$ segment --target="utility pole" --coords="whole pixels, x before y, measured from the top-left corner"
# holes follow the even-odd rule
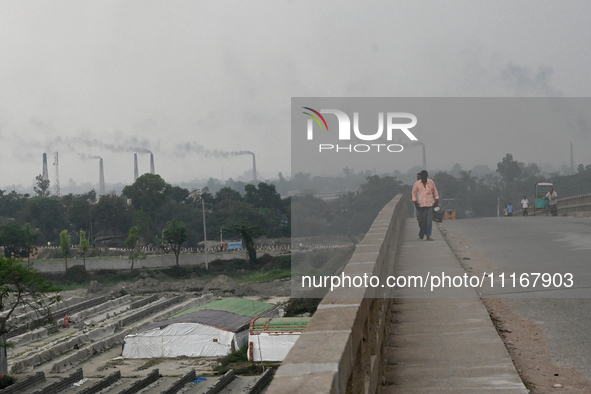
[[[55,195],[59,197],[60,195],[59,172],[58,153],[59,152],[54,152],[54,158],[55,174],[56,177],[55,182]]]
[[[201,200],[202,205],[203,223],[204,232],[205,254],[205,262],[206,270],[208,270],[208,254],[207,245],[206,224],[205,211],[204,202],[204,198],[201,189],[196,189],[194,193],[195,193],[195,196],[200,198]]]

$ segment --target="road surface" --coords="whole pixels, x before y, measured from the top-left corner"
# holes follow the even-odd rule
[[[591,218],[541,217],[516,217],[469,219],[443,222],[442,229],[450,234],[461,234],[463,244],[458,253],[463,262],[477,273],[479,269],[494,273],[495,288],[486,290],[485,295],[492,294],[501,297],[522,317],[536,322],[541,326],[550,344],[550,354],[556,363],[578,371],[591,381],[591,338],[589,334],[591,325]],[[544,288],[538,284],[537,289],[507,286],[503,288],[498,287],[499,277],[504,271],[506,279],[511,273],[572,273],[574,285],[570,288]],[[486,262],[478,266],[477,260]]]

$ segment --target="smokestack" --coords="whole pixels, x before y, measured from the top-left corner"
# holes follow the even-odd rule
[[[134,153],[134,182],[136,181],[139,175],[138,167],[137,154],[138,153]]]
[[[256,161],[255,155],[256,154],[252,153],[253,159],[253,181],[256,181],[257,179]]]
[[[573,143],[571,141],[570,146],[570,168],[573,173],[574,173],[575,166],[574,161],[573,147]]]
[[[45,153],[43,153],[43,173],[42,173],[44,182],[45,181],[48,180],[48,176],[47,159],[47,154]]]
[[[426,155],[425,144],[423,143],[422,142],[423,159],[423,169],[427,170]]]
[[[103,160],[104,159],[100,158],[99,165],[99,195],[101,195],[101,196],[105,194],[105,186],[104,177]]]
[[[154,157],[153,153],[150,153],[150,172],[151,174],[155,174]]]
[[[53,163],[55,167],[55,195],[59,197],[60,196],[60,192],[59,173],[58,154],[58,152],[54,152],[54,163]]]

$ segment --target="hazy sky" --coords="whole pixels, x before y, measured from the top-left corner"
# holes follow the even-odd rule
[[[106,183],[133,181],[133,152],[154,151],[156,170],[170,183],[212,177],[236,177],[251,167],[251,156],[217,157],[206,152],[255,151],[258,170],[267,177],[290,173],[290,97],[319,96],[443,97],[484,96],[590,96],[589,66],[591,62],[591,4],[583,1],[350,1],[69,1],[5,1],[0,2],[0,188],[14,183],[29,187],[41,169],[43,151],[49,154],[50,180],[54,180],[53,151],[60,152],[60,184],[98,182],[98,161],[90,156],[103,156]],[[556,151],[516,142],[512,150],[516,160],[560,165],[569,163],[569,142],[575,142],[575,161],[590,164],[589,129],[569,127],[549,135]],[[449,168],[458,160],[465,168],[484,163],[494,168],[505,152],[482,148],[477,162],[444,155],[429,163],[431,167]],[[444,135],[427,150],[473,142],[461,135]],[[139,153],[141,174],[149,170],[149,156]],[[188,143],[201,153],[177,148]]]

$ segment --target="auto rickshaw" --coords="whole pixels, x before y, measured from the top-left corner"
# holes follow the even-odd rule
[[[545,182],[535,183],[535,195],[534,214],[535,217],[536,210],[546,210],[548,206],[548,200],[545,198],[547,194],[553,186],[553,183]]]

